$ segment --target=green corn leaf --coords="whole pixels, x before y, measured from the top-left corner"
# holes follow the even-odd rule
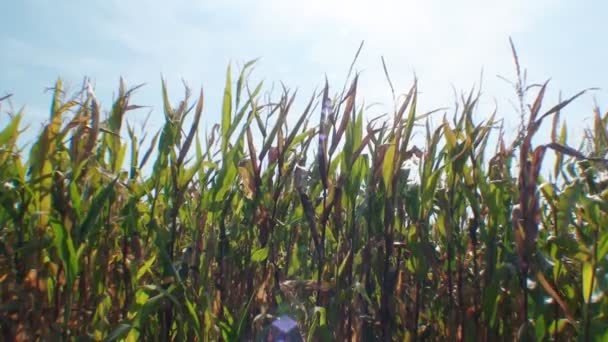
[[[164,109],[165,117],[167,121],[173,121],[175,116],[175,114],[170,102],[167,88],[166,83],[166,81],[161,77],[162,92],[163,108]]]
[[[149,272],[152,266],[156,260],[156,256],[153,256],[147,260],[137,271],[136,278],[138,281],[147,273]]]
[[[54,245],[57,250],[59,257],[63,264],[65,269],[68,288],[73,285],[77,274],[79,270],[79,266],[73,241],[69,233],[66,229],[64,225],[57,222],[51,221],[50,223],[53,229],[54,239],[53,238]]]
[[[313,94],[304,111],[292,129],[286,141],[286,149],[291,149],[295,145],[299,144],[295,140],[298,135],[299,130],[303,123],[307,120],[314,101],[315,96]]]
[[[405,130],[403,137],[401,148],[402,158],[403,160],[403,155],[407,152],[409,144],[413,130],[416,119],[417,101],[417,85],[416,82],[410,91],[411,97],[411,101],[410,108],[406,123],[404,130]]]
[[[13,117],[9,124],[0,132],[0,146],[3,146],[14,143],[17,137],[18,129],[20,121],[22,117],[22,113],[20,112],[14,117]]]
[[[272,113],[279,110],[279,116],[276,122],[271,131],[266,138],[261,151],[258,158],[261,162],[262,161],[270,149],[280,128],[281,128],[286,118],[287,111],[282,109],[280,104],[273,108]],[[288,102],[293,101],[294,97]]]
[[[254,262],[261,262],[267,259],[269,252],[269,248],[267,247],[263,247],[265,248],[261,248],[254,251],[251,256],[251,260]]]
[[[95,233],[99,228],[96,222],[98,218],[101,214],[103,208],[110,198],[114,193],[114,188],[119,178],[116,178],[98,193],[93,200],[92,203],[84,220],[81,224],[76,231],[76,238],[80,241],[85,241],[88,235]]]
[[[191,301],[186,298],[184,302],[187,309],[189,321],[193,323],[193,326],[191,327],[193,331],[198,333],[201,329],[200,320],[199,320],[197,311],[195,306]]]
[[[598,244],[597,259],[600,260],[604,259],[605,256],[608,255],[608,234],[603,233]]]
[[[243,90],[244,84],[247,78],[248,73],[252,68],[255,63],[260,59],[258,58],[253,60],[252,60],[245,63],[237,81],[236,92],[236,107],[238,107],[240,103],[242,90]]]
[[[221,130],[222,138],[222,153],[225,154],[227,147],[229,143],[229,132],[231,128],[232,122],[232,93],[231,70],[230,64],[227,69],[225,86],[223,99],[222,112]]]
[[[147,162],[154,150],[157,146],[156,143],[158,138],[161,131],[157,131],[152,140],[148,149],[145,153],[140,163],[139,164],[139,169],[142,169],[143,167]]]
[[[236,129],[239,125],[247,112],[248,107],[251,112],[255,111],[256,103],[256,98],[262,90],[263,82],[260,82],[254,90],[249,96],[247,101],[241,108],[237,113],[234,119],[231,123],[229,130],[227,134],[229,140]],[[248,128],[253,118],[251,115],[246,126]]]
[[[107,341],[115,341],[120,339],[127,335],[129,332],[133,327],[131,324],[126,323],[122,323],[118,325],[118,327],[113,330],[106,338]]]
[[[301,267],[300,255],[299,251],[299,247],[297,245],[292,248],[292,250],[291,255],[288,272],[288,276],[293,276],[297,274],[300,271]]]

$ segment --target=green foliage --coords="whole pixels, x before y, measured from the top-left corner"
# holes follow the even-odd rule
[[[608,189],[606,155],[608,151],[608,115],[595,111],[594,125],[580,149],[568,147],[564,122],[560,127],[560,112],[581,93],[541,112],[546,83],[528,107],[522,102],[522,128],[513,144],[507,144],[494,116],[478,123],[473,118],[479,94],[472,92],[464,96],[451,122],[445,115],[439,127],[431,127],[428,113],[418,113],[417,82],[411,87],[389,120],[372,119],[365,125],[366,110],[357,100],[358,76],[352,78],[350,88],[332,100],[327,84],[320,102],[314,94],[301,114],[293,114],[294,93],[285,90],[277,100],[261,99],[262,83],[250,89],[247,80],[255,61],[246,64],[234,83],[228,66],[220,123],[207,132],[198,130],[203,116],[203,91],[194,101],[188,88],[176,108],[170,102],[166,83],[161,84],[165,124],[149,138],[138,138],[135,128],[125,122],[128,112],[141,108],[130,103],[136,87],[129,89],[120,81],[118,96],[105,118],[90,85],[69,98],[58,80],[54,89],[49,122],[41,131],[26,159],[17,144],[23,112],[12,115],[0,132],[0,294],[0,323],[4,339],[167,340],[257,340],[262,338],[273,318],[286,313],[297,320],[306,340],[473,340],[522,339],[605,340],[608,323]],[[547,117],[554,117],[550,143],[532,146],[533,135]],[[548,148],[557,154],[551,175],[539,173]],[[523,102],[529,88],[518,80],[515,85]],[[309,121],[320,105],[323,112],[318,127]],[[147,162],[153,163],[152,172],[142,171]],[[192,113],[191,126],[184,124]]]

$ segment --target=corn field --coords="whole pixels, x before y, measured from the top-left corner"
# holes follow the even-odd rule
[[[164,122],[160,131],[138,136],[126,116],[142,109],[131,100],[139,86],[130,88],[121,80],[113,105],[104,110],[88,82],[76,93],[67,93],[60,79],[54,85],[49,119],[27,151],[19,146],[24,111],[3,111],[0,132],[0,327],[3,340],[262,341],[273,319],[285,313],[296,320],[305,341],[441,340],[460,341],[562,340],[605,341],[608,335],[608,115],[595,108],[593,124],[578,147],[568,145],[566,133],[567,105],[586,91],[549,106],[542,103],[549,84],[527,86],[514,53],[518,78],[514,84],[522,120],[519,132],[505,132],[498,117],[477,114],[479,92],[463,94],[453,113],[419,112],[417,82],[396,103],[394,113],[372,119],[360,100],[358,75],[350,73],[344,90],[326,84],[319,94],[312,95],[303,110],[294,110],[295,92],[285,89],[273,99],[263,98],[264,84],[250,84],[248,76],[255,62],[248,63],[235,75],[228,66],[219,124],[203,132],[205,95],[186,88],[181,102],[170,103],[167,86],[162,86]],[[550,130],[550,142],[533,139],[539,129]],[[549,150],[556,158],[542,161]]]

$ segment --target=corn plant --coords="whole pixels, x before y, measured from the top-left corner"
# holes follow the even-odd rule
[[[200,129],[206,114],[218,108],[207,107],[202,89],[195,97],[187,86],[179,104],[171,103],[164,80],[161,89],[165,124],[155,133],[130,125],[128,118],[142,109],[131,102],[139,86],[129,88],[121,79],[114,103],[105,111],[87,79],[78,93],[67,94],[60,79],[54,85],[49,119],[27,154],[18,144],[24,112],[5,111],[0,137],[0,292],[0,326],[4,340],[244,340],[263,340],[274,317],[288,315],[297,321],[305,340],[322,340],[598,340],[608,339],[608,218],[608,115],[595,108],[593,125],[578,148],[568,146],[563,112],[582,92],[543,110],[543,99],[549,85],[527,87],[514,50],[518,77],[515,83],[523,123],[510,144],[496,113],[476,122],[480,92],[464,93],[451,116],[445,113],[436,128],[429,121],[443,112],[419,112],[417,82],[399,99],[389,117],[373,117],[358,98],[359,76],[349,77],[350,86],[336,92],[327,82],[320,93],[312,95],[303,110],[294,109],[296,93],[286,89],[276,98],[263,99],[264,84],[251,85],[247,79],[255,62],[246,63],[233,83],[233,71],[228,67],[223,99],[219,112],[221,122],[205,132]],[[552,118],[550,141],[542,144],[532,138]],[[553,168],[543,171],[546,150],[556,153]]]

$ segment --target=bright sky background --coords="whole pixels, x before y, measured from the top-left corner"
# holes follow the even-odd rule
[[[367,114],[371,117],[391,109],[390,91],[383,74],[380,57],[385,56],[396,91],[403,93],[409,89],[415,72],[419,79],[422,110],[453,105],[453,88],[466,91],[479,82],[482,68],[484,96],[480,116],[492,110],[496,100],[499,114],[515,128],[518,116],[508,101],[514,99],[512,87],[496,77],[497,73],[513,80],[515,76],[508,39],[513,36],[522,64],[528,69],[530,82],[541,82],[551,77],[549,100],[555,100],[560,90],[566,97],[586,87],[603,88],[581,98],[563,116],[569,124],[570,136],[581,136],[582,128],[589,125],[594,100],[604,112],[608,106],[608,27],[605,23],[608,2],[599,0],[577,1],[553,0],[467,1],[387,1],[270,1],[178,1],[75,1],[16,0],[4,2],[0,14],[0,95],[15,93],[12,102],[16,108],[27,104],[25,121],[32,124],[30,134],[36,133],[47,117],[51,94],[45,91],[59,76],[76,89],[86,75],[93,79],[102,105],[109,108],[121,75],[131,85],[147,83],[134,97],[133,103],[154,106],[152,129],[163,121],[160,97],[160,74],[168,80],[172,97],[177,99],[183,92],[180,84],[182,77],[195,91],[202,85],[207,93],[203,128],[218,122],[226,67],[231,61],[236,69],[250,59],[261,57],[254,72],[254,79],[264,79],[268,87],[282,81],[290,88],[300,88],[300,104],[320,87],[327,73],[333,92],[342,89],[348,68],[361,41],[366,42],[356,68],[361,74],[360,92],[367,103],[382,101],[384,106],[373,107]],[[146,110],[129,113],[128,120],[138,121],[147,114]],[[6,126],[8,118],[3,112],[0,117],[0,127]]]

